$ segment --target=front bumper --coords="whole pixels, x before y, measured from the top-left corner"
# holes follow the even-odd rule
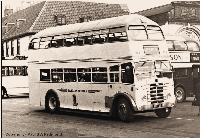
[[[149,105],[145,105],[141,106],[140,110],[141,108],[141,111],[154,110],[164,108],[175,107],[177,104],[177,102],[173,103],[169,102],[166,102],[162,103],[158,103]]]

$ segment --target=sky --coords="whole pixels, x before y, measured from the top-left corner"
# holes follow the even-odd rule
[[[156,7],[164,5],[169,4],[173,1],[171,0],[79,0],[77,1],[82,1],[97,2],[102,3],[119,4],[127,4],[130,12],[132,13],[147,9]],[[13,9],[15,11],[17,7],[21,7],[21,2],[24,1],[29,1],[27,0],[2,0],[2,15],[6,5],[9,5],[11,9]],[[34,1],[34,2],[38,1],[38,2],[43,0],[28,0],[30,1]],[[75,0],[64,0],[66,1],[73,1]],[[47,1],[49,0],[45,0]],[[52,1],[54,0],[50,0]],[[63,0],[61,0],[63,1],[65,1]]]

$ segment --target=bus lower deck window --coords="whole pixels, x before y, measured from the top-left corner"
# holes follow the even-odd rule
[[[40,81],[50,81],[50,69],[40,69]]]

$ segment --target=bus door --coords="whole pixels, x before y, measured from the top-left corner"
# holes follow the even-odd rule
[[[193,89],[195,96],[197,104],[200,106],[200,65],[193,65]]]
[[[121,65],[121,83],[122,81],[121,90],[120,90],[123,94],[124,92],[128,93],[130,92],[133,86],[134,81],[133,68],[132,63],[128,62],[130,63],[125,63]]]

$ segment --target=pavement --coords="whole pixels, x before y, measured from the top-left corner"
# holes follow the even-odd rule
[[[9,98],[28,98],[29,97],[29,93],[19,93],[15,95],[9,95],[8,93],[8,97],[6,96],[4,96],[4,99]]]
[[[27,88],[10,88],[6,89],[7,91],[7,93],[9,97],[8,97],[5,95],[4,94],[4,98],[28,98],[29,96],[29,88],[25,87]]]

